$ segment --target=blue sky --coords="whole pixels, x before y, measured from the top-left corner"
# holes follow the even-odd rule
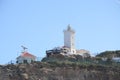
[[[79,49],[85,49],[89,50],[92,54],[96,54],[100,52],[102,52],[106,50],[120,50],[120,45],[119,47],[120,41],[120,1],[118,0],[0,0],[0,52],[0,64],[5,64],[11,60],[15,60],[18,55],[20,55],[22,50],[21,45],[23,45],[27,47],[29,52],[39,57],[41,57],[45,56],[45,51],[49,49],[51,49],[57,46],[63,46],[63,30],[66,29],[68,24],[71,24],[72,28],[76,31],[76,48]]]

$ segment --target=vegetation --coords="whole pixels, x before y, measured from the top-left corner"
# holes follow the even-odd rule
[[[101,57],[97,57],[93,58],[88,57],[84,58],[79,55],[74,55],[67,57],[69,56],[64,56],[59,54],[57,55],[53,55],[49,57],[46,57],[42,59],[42,62],[46,62],[50,64],[50,66],[55,67],[60,66],[58,67],[63,67],[67,66],[72,67],[78,67],[76,66],[80,67],[78,66],[82,67],[86,67],[85,68],[90,66],[97,67],[95,66],[107,67],[111,67],[115,68],[116,67],[120,67],[120,63],[114,62],[109,58],[105,61],[102,60]]]
[[[83,58],[82,56],[78,55],[64,56],[60,54],[56,54],[48,57],[43,58],[41,62],[39,61],[37,61],[30,63],[6,65],[2,66],[0,64],[0,80],[120,80],[120,63],[114,62],[109,58],[105,61],[102,60],[102,57],[96,56],[98,57],[89,57]],[[104,55],[103,53],[102,55]]]
[[[106,57],[110,58],[115,57],[120,57],[120,50],[115,50],[117,51],[106,51],[101,53],[95,56],[98,57]]]
[[[118,67],[111,67],[103,66],[95,64],[90,64],[87,62],[85,63],[84,61],[83,63],[76,61],[77,62],[68,61],[62,62],[64,61],[49,62],[51,61],[47,62],[41,62],[37,61],[39,62],[35,62],[28,64],[23,64],[11,65],[1,66],[0,69],[1,73],[0,74],[0,80],[120,80],[119,73],[120,75],[120,68]]]

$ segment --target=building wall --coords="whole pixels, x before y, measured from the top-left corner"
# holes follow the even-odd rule
[[[17,63],[24,63],[24,60],[28,61],[26,62],[28,63],[32,63],[30,62],[35,61],[35,58],[24,57],[20,57],[18,58],[17,59]]]
[[[71,31],[65,30],[64,33],[64,46],[71,48],[75,48],[75,37],[74,39],[75,34]]]
[[[67,30],[64,30],[64,46],[68,47],[69,49],[70,47],[70,52],[74,54],[76,53],[75,46],[75,31],[71,29],[71,27],[69,25]]]
[[[80,50],[76,50],[76,54],[78,54],[84,57],[90,57],[90,52],[88,50],[82,49]]]

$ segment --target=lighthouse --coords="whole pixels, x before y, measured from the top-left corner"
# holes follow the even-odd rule
[[[73,54],[77,53],[76,52],[75,45],[75,31],[70,27],[72,26],[68,25],[67,29],[63,31],[64,33],[64,46],[69,48],[70,49],[70,53]]]
[[[64,46],[60,47],[56,47],[50,50],[47,50],[46,53],[47,57],[50,57],[52,55],[60,54],[68,56],[71,55],[81,55],[83,57],[90,57],[90,52],[88,50],[82,49],[76,49],[75,44],[75,32],[71,27],[69,24],[67,27],[67,29],[63,30],[64,34]]]

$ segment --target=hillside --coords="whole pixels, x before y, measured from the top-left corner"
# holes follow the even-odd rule
[[[101,66],[97,66],[89,65],[90,66],[76,65],[72,64],[72,66],[69,64],[64,64],[64,63],[60,66],[59,64],[58,66],[53,63],[54,64],[50,63],[44,63],[46,62],[40,63],[42,62],[35,62],[37,63],[29,64],[24,64],[14,65],[0,66],[0,80],[120,80],[120,68],[105,67]]]
[[[120,50],[115,50],[117,51],[107,51],[101,52],[101,53],[96,56],[98,57],[106,57],[110,58],[115,57],[120,57]]]
[[[42,62],[34,62],[30,64],[18,64],[12,65],[14,64],[6,65],[1,65],[0,68],[0,80],[120,80],[120,66],[116,65],[107,64],[103,65],[97,62],[97,63],[93,61],[92,63],[89,58],[85,59],[83,60],[85,61],[80,61],[83,59],[79,56],[76,56],[66,57],[59,55],[55,55],[48,58],[47,57],[42,60]]]

